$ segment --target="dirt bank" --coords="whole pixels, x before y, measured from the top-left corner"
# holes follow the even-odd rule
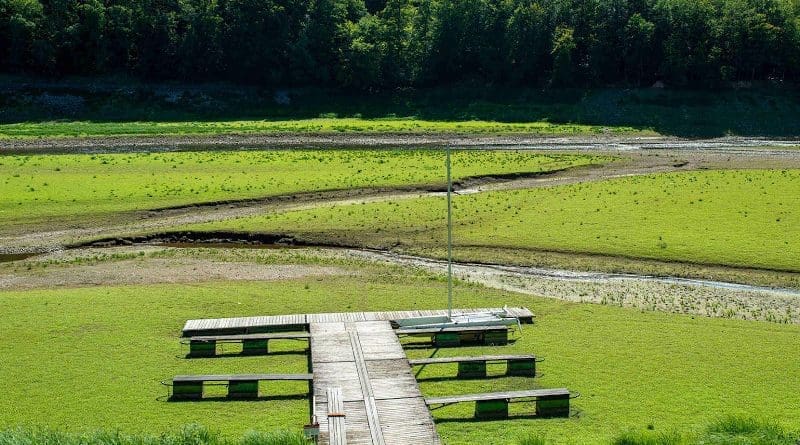
[[[665,149],[674,150],[696,150],[741,152],[756,147],[774,147],[772,151],[783,151],[787,148],[800,145],[800,138],[777,139],[746,137],[729,137],[710,139],[687,139],[659,136],[650,137],[602,135],[552,137],[523,134],[486,135],[482,134],[413,134],[395,133],[351,134],[275,133],[271,134],[240,134],[185,136],[131,136],[0,139],[0,153],[102,153],[136,151],[202,150],[217,149],[309,148],[363,147],[367,148],[396,147],[432,147],[443,146],[479,148],[504,148],[550,150],[607,150],[620,151]]]
[[[20,290],[66,286],[78,287],[85,286],[166,283],[193,283],[224,280],[266,281],[335,275],[359,276],[368,281],[371,272],[367,273],[370,264],[422,270],[441,275],[446,274],[446,262],[426,258],[357,249],[303,248],[289,249],[246,249],[210,244],[203,247],[177,248],[158,246],[124,246],[105,248],[87,248],[42,255],[13,263],[0,264],[0,290]],[[781,323],[800,323],[800,290],[752,286],[709,280],[689,280],[672,277],[659,277],[630,274],[614,274],[539,268],[465,263],[455,263],[453,270],[457,279],[508,291],[569,301],[630,307],[643,310],[726,318],[767,321]]]

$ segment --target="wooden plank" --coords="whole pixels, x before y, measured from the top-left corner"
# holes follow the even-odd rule
[[[346,414],[346,438],[348,445],[372,445],[372,441],[366,417],[366,412],[363,401],[352,401],[350,402],[344,402],[344,410]],[[327,416],[323,415],[319,420],[320,424],[320,434],[318,442],[319,445],[329,445]],[[327,412],[327,403],[317,403],[317,412]]]
[[[249,334],[227,335],[205,336],[193,336],[188,339],[191,341],[203,341],[236,342],[246,340],[258,340],[281,339],[307,339],[311,337],[310,333],[306,332],[288,333],[281,332],[279,333],[269,333]]]
[[[433,364],[456,363],[467,362],[500,362],[512,360],[535,360],[535,355],[483,355],[485,356],[463,357],[438,357],[422,359],[414,359],[408,361],[411,366],[415,366]]]
[[[339,387],[342,392],[343,401],[355,401],[364,400],[364,396],[358,376],[356,366],[354,361],[348,362],[326,362],[314,364],[314,391],[316,399],[320,402],[327,402],[327,396],[326,388],[331,387]]]
[[[377,400],[378,414],[380,418],[383,435],[387,444],[414,444],[437,445],[441,443],[436,430],[434,422],[429,410],[421,397]]]
[[[325,322],[312,322],[309,326],[311,337],[311,359],[314,376],[314,412],[318,414],[320,425],[319,443],[324,445],[337,443],[337,426],[328,418],[319,419],[319,413],[326,412],[338,403],[333,397],[340,397],[346,414],[346,440],[349,445],[385,445],[440,444],[432,418],[423,398],[398,338],[389,322],[371,320],[369,313],[349,316],[340,314],[314,315],[309,318]],[[340,387],[340,395],[332,396],[327,388]]]
[[[312,337],[311,341],[312,359],[312,366],[316,367],[317,363],[336,362],[344,362],[348,361],[352,362],[354,359],[352,350],[350,346],[349,338],[345,336],[345,338],[324,338]]]
[[[416,380],[410,368],[405,360],[401,359],[397,360],[381,360],[367,361],[366,365],[375,400],[422,397]]]
[[[340,387],[327,388],[327,396],[328,438],[330,445],[347,445],[346,428],[346,415]]]
[[[301,380],[308,381],[313,380],[313,374],[243,374],[239,375],[178,375],[173,378],[173,382],[197,382],[201,381],[205,382],[214,381],[240,381],[257,380],[261,381],[274,380]]]
[[[390,359],[401,360],[406,358],[405,352],[403,349],[396,336],[392,334],[393,339],[391,339],[384,341],[379,338],[370,339],[370,341],[362,342],[362,350],[366,361],[375,360],[385,360]],[[362,338],[367,335],[361,335]]]
[[[353,353],[358,374],[364,396],[364,401],[367,414],[367,420],[369,424],[373,443],[375,445],[385,445],[376,406],[371,382],[369,378],[360,338],[357,329],[352,324],[347,326],[348,332],[350,336]],[[385,321],[385,328],[391,330],[391,325]]]
[[[203,319],[187,320],[184,325],[182,336],[187,337],[195,335],[210,335],[224,332],[231,333],[245,333],[249,330],[264,328],[284,326],[303,326],[311,323],[343,321],[355,322],[360,321],[387,321],[425,316],[443,316],[447,314],[447,310],[426,310],[422,311],[395,311],[325,314],[295,314],[271,316],[261,316],[215,319]],[[506,308],[509,315],[520,318],[523,323],[532,322],[533,314],[528,308]],[[453,309],[453,314],[466,314],[491,311],[501,311],[503,308],[469,308],[467,309]]]
[[[396,330],[397,335],[428,335],[442,333],[470,333],[475,332],[475,333],[499,331],[509,331],[509,326],[500,326],[494,325],[492,326],[462,326],[454,327],[432,328],[401,328]]]
[[[515,391],[489,393],[469,394],[429,398],[424,399],[427,405],[431,405],[450,404],[454,403],[476,401],[499,400],[526,399],[543,397],[564,396],[568,397],[570,393],[568,389],[564,388],[557,388],[553,389],[546,389]]]

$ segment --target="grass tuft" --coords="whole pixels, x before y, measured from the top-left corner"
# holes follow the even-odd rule
[[[527,436],[519,439],[518,445],[546,445],[548,444],[547,440],[542,437],[536,436]]]
[[[796,445],[800,439],[797,435],[788,432],[778,424],[771,422],[753,418],[730,416],[713,423],[708,428],[704,436],[698,443],[706,445]]]
[[[250,431],[237,439],[227,438],[218,433],[198,424],[184,425],[178,432],[162,434],[158,436],[143,434],[127,434],[116,431],[100,430],[88,433],[70,433],[49,429],[42,428],[38,429],[21,428],[0,431],[0,445],[306,445],[310,443],[300,432],[284,431],[264,432]]]
[[[612,441],[613,445],[679,445],[684,443],[680,434],[674,433],[657,433],[650,431],[646,431],[642,432],[638,431],[629,431],[618,436]]]
[[[698,436],[694,436],[675,432],[665,433],[657,433],[650,431],[628,431],[617,436],[613,441],[613,445],[794,445],[798,443],[798,435],[787,432],[780,424],[764,421],[756,418],[736,416],[728,416],[713,422]]]

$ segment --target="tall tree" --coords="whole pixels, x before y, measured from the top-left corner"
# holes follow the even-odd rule
[[[661,64],[661,72],[666,80],[674,84],[683,85],[702,85],[715,77],[711,68],[710,59],[713,42],[712,30],[710,25],[715,14],[714,8],[710,0],[658,0],[654,9],[656,19],[657,29],[663,42],[663,56]]]
[[[635,13],[630,17],[623,30],[624,54],[624,77],[626,82],[632,82],[637,85],[641,85],[643,81],[651,81],[655,70],[652,63],[654,59],[653,55],[656,54],[653,44],[653,40],[655,32],[655,24],[647,20],[639,13]]]
[[[11,71],[17,71],[32,66],[32,47],[43,13],[43,6],[36,0],[0,0],[0,69]]]
[[[550,58],[552,33],[547,24],[546,10],[537,2],[523,1],[515,7],[508,21],[507,34],[509,54],[507,62],[510,66],[510,78],[516,83],[535,83],[542,79],[545,73],[551,69]]]
[[[560,26],[555,29],[551,53],[553,57],[553,65],[551,81],[554,86],[568,86],[573,84],[575,69],[573,61],[574,53],[577,46],[574,39],[574,30],[568,27]]]
[[[223,56],[221,40],[223,19],[220,17],[216,0],[184,0],[180,3],[179,28],[182,32],[177,32],[176,53],[179,62],[177,67],[180,77],[186,79],[212,79],[221,72]]]

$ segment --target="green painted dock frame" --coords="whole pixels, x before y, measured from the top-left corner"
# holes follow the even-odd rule
[[[431,398],[426,398],[426,404],[433,409],[458,403],[475,402],[474,418],[481,420],[507,419],[509,415],[509,403],[534,401],[536,417],[568,417],[570,413],[570,401],[573,397],[567,388],[557,388],[555,389],[545,389],[460,395]]]
[[[437,347],[458,347],[465,343],[470,344],[478,343],[486,345],[505,345],[509,343],[509,338],[508,334],[511,329],[507,326],[472,326],[437,328],[400,328],[395,331],[398,336],[426,337],[430,337],[433,345]]]
[[[259,381],[309,381],[309,394],[312,390],[313,374],[247,374],[243,375],[185,375],[175,376],[172,381],[172,394],[169,400],[178,401],[203,400],[205,384],[227,385],[228,389],[227,397],[231,399],[257,399],[259,395]]]
[[[188,343],[189,347],[188,357],[193,358],[213,357],[217,356],[217,343],[242,343],[242,355],[264,355],[269,353],[269,341],[281,339],[294,339],[301,340],[310,338],[309,332],[278,332],[276,333],[243,334],[237,335],[195,336],[191,337],[187,340],[184,340],[184,344]]]
[[[485,356],[463,357],[441,357],[421,359],[409,360],[410,366],[423,366],[441,364],[457,363],[458,367],[458,371],[456,377],[465,379],[474,378],[487,378],[487,363],[506,363],[506,376],[536,377],[536,356],[532,355],[487,355]]]

